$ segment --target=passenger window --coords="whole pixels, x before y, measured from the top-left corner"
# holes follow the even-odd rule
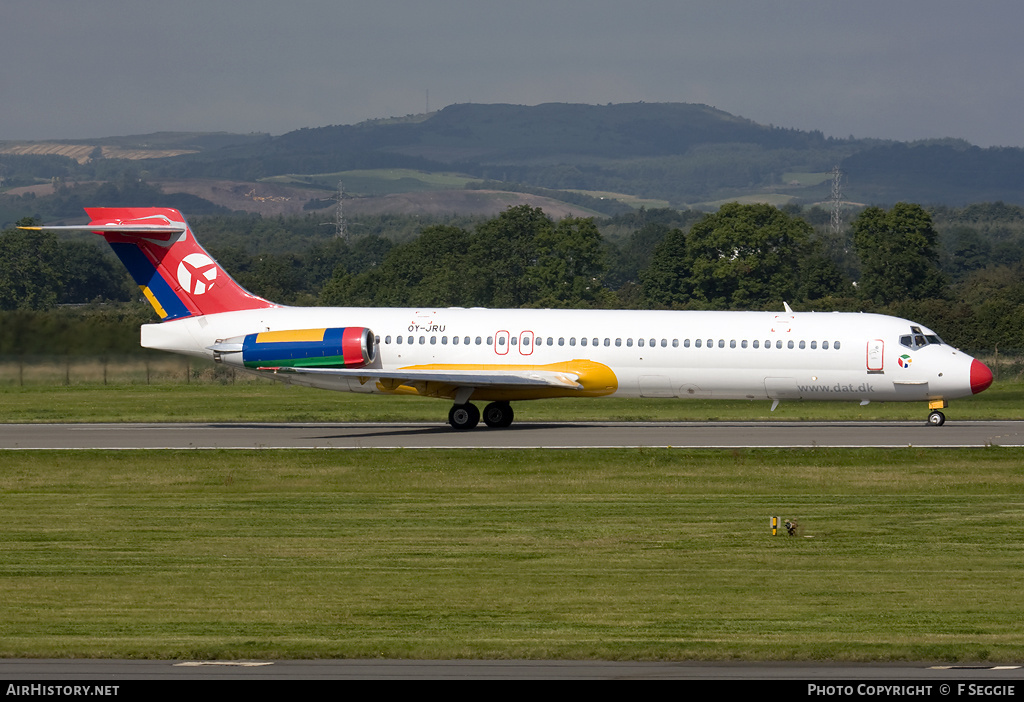
[[[637,340],[637,343],[638,347],[644,347],[645,345],[645,339],[641,338]]]
[[[607,347],[611,345],[610,339],[609,338],[605,338],[604,341],[604,346]],[[595,339],[595,343],[596,345],[596,341]]]
[[[759,347],[759,340],[756,340],[756,339],[752,341],[752,345],[754,349],[758,349]]]
[[[813,340],[810,343],[810,347],[812,350],[817,349],[817,342]]]
[[[690,346],[690,341],[689,339],[685,339],[683,343],[683,345],[685,348],[689,348]]]
[[[666,339],[662,339],[661,342],[661,346],[663,347],[667,347],[667,341]]]
[[[793,349],[794,347],[794,342],[791,340],[787,342],[787,345],[788,349]]]
[[[695,348],[701,348],[702,346],[702,340],[700,339],[696,339],[695,342]]]
[[[833,347],[834,350],[839,350],[840,348],[840,343],[838,340],[834,342]]]
[[[388,334],[385,338],[385,344],[391,344],[391,336],[389,335]]]
[[[487,338],[487,345],[489,346],[493,345],[494,341],[494,337],[490,336],[488,337]]]
[[[576,346],[576,339],[575,337],[571,337],[569,340],[569,345],[572,347]]]
[[[673,339],[672,341],[672,345],[675,349],[676,348],[679,346],[679,342],[678,339]]]
[[[628,347],[632,347],[633,345],[633,339],[631,338],[627,338],[626,342],[626,346]]]
[[[829,342],[827,341],[823,341],[822,344],[822,348],[825,350],[829,349]]]
[[[799,343],[799,348],[801,349],[805,349],[806,347],[805,341],[803,340],[802,339]]]
[[[776,344],[776,348],[779,349],[781,349],[783,345],[782,342],[782,340],[777,340]]]

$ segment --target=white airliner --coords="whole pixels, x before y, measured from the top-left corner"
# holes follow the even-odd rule
[[[90,230],[105,237],[163,321],[141,327],[143,347],[208,358],[259,374],[286,374],[290,382],[341,391],[415,395],[452,400],[448,421],[455,430],[474,429],[482,415],[473,402],[485,402],[482,418],[489,427],[508,427],[513,419],[512,401],[559,397],[643,397],[772,400],[772,407],[785,400],[891,401],[928,403],[930,425],[942,425],[949,400],[982,392],[992,383],[992,373],[983,363],[947,345],[931,330],[909,320],[874,314],[835,313],[759,312],[570,310],[427,308],[298,308],[278,305],[245,291],[201,248],[180,212],[165,208],[87,208],[89,225],[36,228],[50,230]]]

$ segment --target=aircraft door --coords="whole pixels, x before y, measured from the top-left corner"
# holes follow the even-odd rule
[[[875,339],[867,342],[866,357],[866,370],[870,373],[884,373],[884,341],[880,339]]]

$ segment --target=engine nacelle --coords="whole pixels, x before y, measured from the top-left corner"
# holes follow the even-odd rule
[[[371,330],[361,327],[346,327],[262,332],[221,340],[209,348],[213,351],[215,360],[250,368],[296,367],[309,368],[360,368],[373,362],[376,355],[375,336]]]

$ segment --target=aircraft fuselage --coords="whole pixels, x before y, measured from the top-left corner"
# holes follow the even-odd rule
[[[513,400],[563,396],[659,397],[770,400],[926,401],[946,400],[978,393],[981,380],[973,358],[939,341],[935,333],[909,320],[874,314],[838,313],[491,309],[299,308],[280,307],[209,315],[143,326],[143,346],[232,362],[209,348],[219,341],[254,333],[330,327],[356,327],[371,330],[376,349],[369,369],[498,370],[562,369],[578,373],[583,388],[476,388],[465,400]],[[303,374],[289,377],[292,382],[339,390],[455,397],[457,388],[443,383],[419,386],[365,381],[369,374]]]

